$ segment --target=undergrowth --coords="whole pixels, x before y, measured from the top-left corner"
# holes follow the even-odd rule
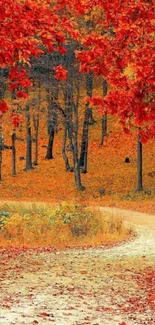
[[[57,248],[61,248],[73,246],[96,246],[116,243],[127,239],[134,235],[134,231],[130,228],[126,228],[121,217],[108,214],[103,216],[100,211],[89,209],[79,205],[74,205],[63,203],[60,206],[51,208],[38,207],[35,203],[31,208],[19,207],[5,205],[0,208],[0,232],[1,246],[6,244],[9,245],[21,245],[33,247],[38,246],[53,246]]]

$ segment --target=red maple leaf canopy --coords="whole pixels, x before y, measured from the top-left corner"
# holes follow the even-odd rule
[[[75,38],[78,36],[74,29],[74,22],[64,13],[60,13],[60,5],[56,2],[51,5],[51,1],[46,0],[42,1],[30,0],[21,1],[15,0],[5,0],[7,1],[0,0],[0,22],[1,26],[0,37],[0,42],[1,46],[0,53],[0,68],[5,68],[9,69],[10,88],[16,92],[16,97],[25,98],[27,97],[27,90],[31,85],[31,81],[28,76],[28,70],[31,66],[30,61],[32,57],[38,57],[45,51],[58,51],[62,54],[65,54],[65,50],[64,45],[69,37]],[[4,104],[2,101],[0,110],[2,115],[6,110],[6,104],[4,110]],[[62,68],[63,79],[65,79],[65,73]]]
[[[77,52],[77,56],[81,64],[81,72],[87,72],[92,71],[95,75],[100,76],[107,80],[109,87],[109,91],[106,97],[99,100],[99,98],[92,98],[92,104],[98,100],[100,112],[104,114],[105,110],[112,114],[117,114],[121,123],[126,131],[132,128],[139,132],[143,141],[147,141],[150,137],[155,136],[155,78],[154,80],[155,72],[154,32],[155,30],[155,6],[154,1],[140,0],[121,1],[117,0],[113,1],[86,0],[84,11],[89,19],[89,24],[93,24],[94,21],[97,22],[96,28],[91,33],[87,34],[83,38],[84,49]]]

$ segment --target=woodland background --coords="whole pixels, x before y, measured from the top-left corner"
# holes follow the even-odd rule
[[[112,203],[121,200],[122,205],[134,204],[135,200],[146,200],[147,209],[152,209],[154,196],[154,124],[155,120],[154,97],[154,55],[153,51],[154,41],[154,6],[153,1],[133,2],[129,5],[125,4],[96,1],[75,1],[71,4],[67,1],[33,1],[1,2],[1,20],[2,24],[1,39],[1,100],[0,104],[1,118],[0,172],[1,182],[1,198],[19,200],[36,200],[59,201],[63,200],[98,201]],[[116,5],[118,10],[116,15]]]

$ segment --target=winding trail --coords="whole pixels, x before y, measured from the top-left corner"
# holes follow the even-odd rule
[[[155,216],[131,211],[112,208],[100,207],[101,212],[116,213],[122,216],[127,223],[134,224],[137,231],[138,235],[134,240],[121,245],[106,249],[102,247],[98,248],[82,249],[70,249],[60,252],[24,252],[11,261],[3,255],[2,258],[3,271],[5,270],[1,277],[2,281],[0,287],[1,295],[0,324],[8,324],[25,325],[35,324],[48,325],[52,323],[56,325],[118,325],[124,322],[127,325],[155,325],[155,299],[150,300],[150,290],[155,285],[154,281],[149,288],[145,282],[146,277],[142,277],[148,272],[155,269]]]

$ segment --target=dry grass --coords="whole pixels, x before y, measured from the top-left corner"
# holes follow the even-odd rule
[[[115,244],[128,239],[135,234],[131,228],[126,228],[121,217],[108,214],[104,215],[99,211],[85,208],[77,205],[69,205],[65,203],[58,207],[52,208],[37,207],[37,205],[33,205],[29,208],[16,207],[12,205],[6,205],[2,207],[0,212],[1,218],[1,246],[9,245],[13,246],[38,247],[44,247],[51,246],[60,249],[67,247],[81,247],[85,246],[90,247]]]

